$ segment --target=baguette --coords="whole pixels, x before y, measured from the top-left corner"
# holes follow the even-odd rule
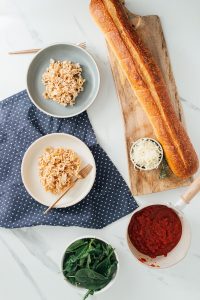
[[[172,105],[161,71],[153,59],[150,53],[143,43],[130,23],[122,5],[119,0],[91,0],[90,5],[90,11],[95,21],[103,33],[109,45],[117,59],[137,98],[147,115],[153,127],[157,140],[161,143],[168,163],[173,173],[178,177],[183,178],[187,178],[193,175],[197,170],[199,165],[197,155],[183,126],[176,114]]]

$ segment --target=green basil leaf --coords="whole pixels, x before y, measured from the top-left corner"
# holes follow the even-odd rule
[[[86,245],[84,245],[78,248],[75,253],[74,255],[76,258],[76,260],[82,258],[83,258],[83,257],[88,255],[88,244]]]
[[[79,260],[78,264],[80,267],[81,268],[86,265],[87,261],[87,257],[89,256],[85,257],[84,257]]]
[[[78,264],[80,265],[80,261],[79,260],[85,257],[87,257],[87,256],[86,252],[87,254],[88,245],[84,245],[80,247],[76,250],[75,254],[72,255],[68,257],[64,263],[64,267],[63,271],[70,272],[75,268],[77,267],[77,263]]]
[[[75,275],[75,278],[78,283],[83,287],[90,290],[94,290],[94,291],[99,289],[103,286],[104,286],[109,282],[107,277],[104,276],[88,268],[83,269],[79,270],[78,270]]]
[[[75,255],[74,254],[70,256],[65,260],[64,265],[66,265],[76,262],[77,259]]]
[[[106,275],[107,277],[112,278],[114,274],[115,274],[117,270],[117,266],[118,262],[116,261],[111,265],[109,266],[111,267],[109,267]]]
[[[80,247],[84,245],[88,244],[88,241],[84,239],[80,239],[82,240],[78,240],[73,243],[67,248],[66,253],[72,252],[76,250]]]
[[[77,264],[75,263],[69,263],[67,264],[66,264],[63,270],[64,273],[67,273],[75,271],[77,267]]]
[[[66,277],[69,282],[74,285],[76,285],[76,281],[75,277],[69,277],[71,276],[67,277]]]
[[[159,178],[162,179],[168,178],[170,175],[170,170],[167,162],[165,157],[163,157],[163,159],[161,163],[161,166]]]
[[[110,258],[108,257],[107,256],[104,260],[99,263],[95,269],[95,271],[105,276],[107,275],[108,270],[110,266]]]
[[[90,268],[94,270],[95,270],[97,266],[101,260],[98,258],[94,257],[93,262],[92,264],[91,262],[91,267]]]
[[[110,249],[113,249],[112,246],[108,245],[109,244],[102,243],[102,248],[105,255],[106,256],[108,256],[110,252]]]
[[[95,239],[93,238],[91,238],[89,242],[89,249],[94,246],[91,245],[94,244]]]
[[[91,261],[91,257],[90,253],[89,253],[87,258],[86,267],[89,268],[90,264],[92,260]]]
[[[94,253],[95,256],[98,256],[102,254],[104,252],[100,249],[92,248],[94,249],[91,249],[90,253]]]
[[[107,245],[107,250],[109,257],[114,251],[114,250],[112,246],[111,245]]]
[[[93,241],[93,245],[95,245],[95,248],[98,248],[100,245],[98,247],[99,241],[98,239],[94,239]]]
[[[66,276],[64,277],[75,277],[75,274],[77,270],[73,270],[73,271],[68,272]]]
[[[117,261],[114,251],[113,253],[110,257],[111,264],[115,262],[116,261]]]

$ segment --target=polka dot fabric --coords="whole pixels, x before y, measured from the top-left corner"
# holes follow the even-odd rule
[[[91,228],[101,228],[130,213],[137,208],[137,204],[131,194],[126,184],[114,165],[101,147],[97,143],[95,135],[86,112],[69,119],[59,119],[48,116],[39,111],[31,102],[25,90],[0,102],[0,208],[0,226],[8,228],[26,227],[38,225],[69,226],[77,226]],[[50,211],[48,215],[42,215],[45,207],[33,200],[31,196],[27,193],[23,185],[21,177],[21,162],[26,149],[30,146],[33,141],[46,134],[55,132],[62,132],[71,134],[83,140],[90,148],[94,156],[97,169],[97,175],[94,185],[92,189],[85,199],[78,204],[68,208],[54,209]]]

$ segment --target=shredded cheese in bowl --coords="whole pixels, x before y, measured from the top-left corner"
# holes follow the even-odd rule
[[[133,143],[133,144],[130,151],[130,156],[131,160],[133,163],[135,168],[142,170],[152,170],[158,168],[158,167],[161,162],[163,158],[163,151],[162,147],[156,140],[149,138],[142,138]]]

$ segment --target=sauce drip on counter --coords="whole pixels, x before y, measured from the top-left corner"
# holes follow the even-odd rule
[[[182,233],[182,227],[181,222],[178,216],[174,210],[164,205],[151,205],[144,208],[137,212],[133,215],[130,223],[128,229],[128,233],[131,241],[137,250],[146,255],[152,258],[163,255],[166,256],[178,243],[181,237]]]

